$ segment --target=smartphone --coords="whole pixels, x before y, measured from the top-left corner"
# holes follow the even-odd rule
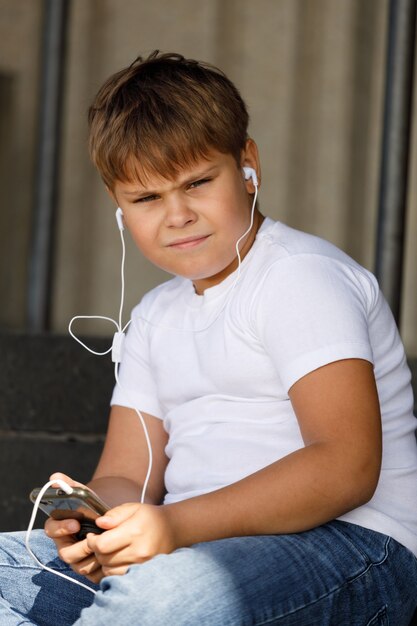
[[[84,486],[82,487],[73,487],[73,492],[67,495],[62,489],[50,487],[45,492],[40,502],[39,508],[43,510],[46,514],[56,520],[71,519],[75,519],[80,522],[81,530],[75,535],[79,540],[83,539],[88,532],[100,533],[104,531],[95,525],[95,519],[106,513],[110,508],[90,489]],[[30,494],[30,500],[34,503],[41,489],[36,487]]]

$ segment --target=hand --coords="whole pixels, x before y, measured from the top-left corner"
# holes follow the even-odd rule
[[[87,539],[80,541],[76,539],[75,535],[80,529],[80,524],[76,519],[56,520],[52,518],[48,518],[45,524],[45,533],[54,540],[60,558],[71,566],[75,572],[86,577],[93,582],[98,583],[103,576],[100,565],[97,560],[93,552],[87,544]],[[63,480],[71,486],[83,486],[82,484],[72,480],[69,476],[61,473],[54,473],[49,480],[58,479]]]
[[[146,504],[126,503],[112,509],[96,520],[96,524],[107,531],[99,535],[91,533],[87,534],[87,545],[101,566],[102,575],[120,575],[125,574],[130,565],[144,562],[159,554],[168,554],[177,548],[173,529],[166,514],[165,507]]]

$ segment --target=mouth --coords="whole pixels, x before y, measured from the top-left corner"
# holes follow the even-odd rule
[[[202,244],[208,239],[209,235],[203,236],[193,236],[184,238],[180,238],[168,244],[167,248],[168,247],[175,249],[187,249],[196,247]]]

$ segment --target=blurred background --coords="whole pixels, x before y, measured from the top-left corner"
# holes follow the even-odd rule
[[[94,446],[94,456],[103,437],[94,433],[105,428],[105,411],[95,432],[88,429],[91,411],[90,387],[70,390],[53,401],[49,391],[62,387],[80,373],[96,371],[90,361],[82,365],[68,348],[45,353],[44,344],[33,343],[33,337],[66,335],[69,319],[78,314],[117,317],[120,297],[120,242],[112,205],[88,157],[86,115],[89,104],[106,77],[156,48],[207,61],[221,67],[241,91],[251,115],[250,134],[259,144],[262,166],[261,210],[264,214],[334,242],[371,271],[376,270],[378,224],[381,231],[381,166],[383,159],[385,95],[389,38],[395,21],[392,11],[410,6],[400,33],[412,25],[405,98],[414,114],[417,103],[412,104],[415,2],[388,0],[143,0],[0,0],[0,332],[8,371],[0,381],[0,452],[9,464],[25,464],[26,450],[45,450],[38,463],[55,471],[55,459],[68,460],[74,452],[65,452],[68,442]],[[385,150],[385,158],[400,149],[409,157],[403,181],[404,239],[395,235],[401,258],[400,279],[393,279],[398,293],[397,317],[409,359],[417,358],[417,186],[416,125],[408,127],[406,119],[399,119],[409,143]],[[168,276],[147,263],[127,241],[125,321],[142,294]],[[109,337],[115,329],[95,320],[76,327],[85,335]],[[49,368],[40,386],[35,377],[46,363]],[[6,498],[15,516],[17,503],[9,493]],[[71,405],[73,394],[84,400],[84,405]],[[391,246],[389,240],[379,244],[379,254]],[[39,387],[42,398],[34,408],[34,399]],[[102,382],[91,376],[97,394]],[[19,344],[10,344],[12,336],[20,338]],[[20,494],[30,485],[16,486]],[[111,370],[106,384],[111,391]],[[93,460],[82,469],[87,474]],[[17,451],[24,436],[26,444]]]
[[[263,212],[286,223],[329,239],[369,269],[374,270],[389,10],[389,0],[134,0],[53,0],[52,4],[67,4],[64,19],[64,52],[61,59],[61,124],[59,130],[59,162],[55,176],[58,190],[54,199],[53,254],[48,330],[65,334],[69,318],[79,313],[115,316],[118,310],[120,245],[112,206],[87,156],[86,111],[94,95],[107,76],[153,50],[174,51],[219,65],[237,85],[248,104],[251,117],[250,132],[260,146],[263,174],[260,201]],[[12,331],[28,328],[29,272],[39,154],[39,120],[42,106],[43,38],[45,34],[45,6],[44,0],[0,0],[0,273],[1,289],[0,328]],[[409,355],[417,355],[417,269],[415,245],[417,225],[416,159],[411,158],[408,194],[404,279],[401,301],[401,330]],[[126,316],[145,291],[166,277],[140,258],[130,246],[128,251]],[[109,334],[114,330],[96,322],[81,329],[90,334]],[[412,158],[417,140],[412,136]]]

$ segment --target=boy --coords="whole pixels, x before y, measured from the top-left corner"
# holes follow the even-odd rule
[[[111,77],[98,94],[89,114],[92,157],[139,250],[151,261],[176,277],[148,293],[133,313],[120,370],[120,385],[115,388],[107,438],[100,462],[89,486],[114,508],[96,522],[105,532],[77,542],[78,521],[46,521],[47,538],[39,531],[32,543],[41,560],[82,576],[98,593],[94,596],[44,572],[33,575],[21,567],[0,567],[2,602],[0,612],[1,624],[236,625],[244,624],[323,625],[408,624],[416,604],[417,570],[417,457],[409,371],[394,321],[372,275],[331,244],[262,217],[254,198],[261,179],[257,146],[247,135],[248,114],[237,89],[219,70],[178,56],[154,54]],[[146,440],[135,409],[142,411],[151,440],[154,460],[145,505],[138,502],[148,463]],[[20,535],[6,535],[0,543],[3,553],[13,554],[13,563],[34,567],[22,551]],[[72,478],[53,474],[73,485]],[[241,265],[235,249],[239,240]]]

